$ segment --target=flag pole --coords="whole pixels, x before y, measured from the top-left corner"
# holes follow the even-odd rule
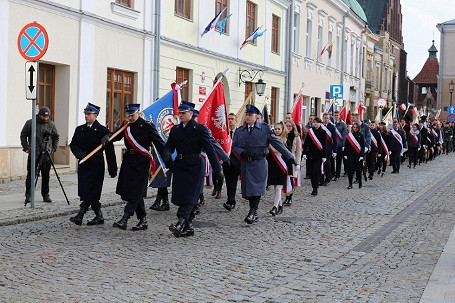
[[[222,72],[222,74],[217,81],[213,86],[210,91],[209,93],[204,100],[200,107],[201,108],[203,107],[207,100],[213,92],[216,87],[221,81],[224,76],[225,78],[225,75],[229,69],[228,67],[226,70]]]
[[[304,87],[304,83],[302,83],[302,85],[297,96],[296,100],[298,100],[298,99],[302,94],[303,89]],[[293,111],[295,107],[297,102],[294,102],[290,112],[292,112]]]

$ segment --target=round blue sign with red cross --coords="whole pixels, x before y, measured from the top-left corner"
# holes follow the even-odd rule
[[[44,27],[39,24],[35,22],[34,23],[30,23],[23,27],[19,34],[17,42],[19,52],[22,56],[24,58],[29,61],[36,61],[40,59],[46,52],[48,47],[49,42],[48,35]]]

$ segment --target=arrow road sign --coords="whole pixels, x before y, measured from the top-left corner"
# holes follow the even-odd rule
[[[37,92],[36,94],[37,88],[37,79],[38,71],[37,69],[38,63],[36,62],[27,61],[25,67],[26,65],[26,99],[29,100],[35,100],[36,98]]]
[[[455,114],[455,106],[448,106],[447,109],[448,113],[451,114]]]

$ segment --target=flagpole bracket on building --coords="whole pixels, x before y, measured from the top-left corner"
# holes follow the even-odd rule
[[[263,95],[265,90],[266,84],[262,79],[263,74],[264,76],[264,71],[259,69],[257,70],[251,69],[253,70],[241,70],[241,68],[239,68],[239,79],[238,83],[239,87],[240,87],[242,83],[251,82],[255,80],[258,75],[259,77],[258,81],[254,83],[255,85],[256,92],[259,96]]]

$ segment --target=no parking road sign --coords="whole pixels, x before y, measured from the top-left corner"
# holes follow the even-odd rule
[[[48,35],[44,27],[39,24],[35,22],[36,23],[29,23],[20,31],[17,42],[19,52],[22,56],[24,58],[29,61],[36,61],[40,59],[46,52],[48,47],[49,42]]]

